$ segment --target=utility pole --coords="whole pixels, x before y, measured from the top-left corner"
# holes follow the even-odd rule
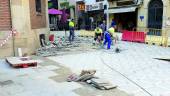
[[[10,0],[9,3],[10,16],[11,21],[10,19],[11,26],[12,36],[12,44],[13,56],[15,56],[16,55],[15,50],[15,37],[13,31],[14,31],[13,28],[12,16],[13,18],[12,13],[12,8],[11,10],[12,6],[11,7],[12,3],[12,0]]]
[[[108,0],[105,0],[106,5],[107,5],[106,9],[105,13],[106,11],[105,15],[106,13],[106,19],[107,25],[107,29],[109,29],[109,10],[108,12],[109,8],[109,5]]]

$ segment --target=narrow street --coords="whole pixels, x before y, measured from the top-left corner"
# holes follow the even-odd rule
[[[169,83],[167,83],[170,79],[169,75],[170,71],[169,69],[170,67],[169,62],[157,60],[152,58],[161,57],[165,57],[170,55],[170,49],[162,47],[149,45],[138,43],[125,42],[119,41],[117,45],[122,51],[119,53],[114,53],[114,45],[111,50],[99,49],[90,49],[86,48],[86,50],[80,50],[81,47],[78,47],[79,50],[73,50],[73,52],[65,52],[62,56],[62,51],[57,53],[61,55],[48,57],[41,57],[33,56],[33,58],[37,59],[39,63],[38,62],[38,67],[32,67],[24,69],[14,69],[9,66],[4,60],[1,60],[0,66],[1,70],[1,76],[0,81],[5,81],[0,83],[1,92],[2,96],[38,96],[54,96],[88,96],[105,96],[161,96],[159,95],[170,91]],[[69,75],[73,73],[79,74],[83,70],[87,70],[90,69],[94,69],[97,71],[95,76],[105,79],[109,81],[118,86],[116,89],[101,91],[98,89],[94,88],[89,85],[85,83],[71,82],[67,82],[66,80]]]
[[[0,0],[0,96],[170,96],[170,10],[170,0]]]

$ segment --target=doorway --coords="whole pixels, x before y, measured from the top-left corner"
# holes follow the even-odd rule
[[[134,12],[130,12],[122,13],[118,13],[114,14],[114,19],[116,23],[117,26],[116,31],[118,32],[122,32],[122,30],[136,31],[134,30],[136,30],[137,22],[137,12],[136,11]]]
[[[148,28],[161,29],[162,29],[162,25],[163,13],[163,4],[162,0],[151,0],[148,7]]]

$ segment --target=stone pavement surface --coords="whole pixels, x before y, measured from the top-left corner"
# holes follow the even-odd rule
[[[101,49],[98,48],[96,49],[88,45],[84,44],[83,47],[75,49],[71,48],[70,52],[59,52],[57,56],[49,57],[45,58],[37,57],[33,57],[33,58],[42,60],[42,63],[39,63],[37,67],[22,69],[14,69],[9,66],[2,58],[0,61],[0,96],[159,96],[170,92],[170,64],[169,62],[157,60],[152,58],[163,57],[170,57],[170,48],[166,48],[157,46],[152,46],[144,44],[139,43],[123,42],[119,41],[119,43],[113,46],[111,50]],[[66,82],[66,78],[72,73],[76,73],[78,74],[84,69],[96,69],[97,71],[96,76],[106,79],[114,84],[118,85],[117,89],[106,91],[101,91],[94,88],[83,83],[70,82]],[[116,47],[118,47],[123,50],[119,53],[115,53],[114,51]]]
[[[91,87],[85,84],[81,84],[76,82],[66,82],[66,78],[73,72],[70,69],[65,67],[58,63],[42,57],[36,57],[34,56],[33,58],[41,60],[41,64],[40,62],[37,67],[33,67],[21,69],[15,69],[10,67],[9,64],[6,63],[4,59],[0,59],[0,96],[130,96],[126,93],[118,89],[115,89],[107,91],[101,91]]]
[[[122,49],[122,52],[118,53],[114,53],[114,47],[110,50],[101,49],[101,50],[79,54],[73,54],[69,55],[59,56],[47,57],[50,59],[60,63],[64,66],[69,67],[73,72],[78,73],[82,70],[85,69],[94,69],[98,70],[96,76],[103,78],[110,81],[114,84],[117,84],[119,89],[123,90],[129,93],[130,94],[137,96],[159,96],[162,94],[170,92],[170,62],[162,61],[154,59],[152,58],[163,57],[170,57],[170,48],[166,48],[157,46],[153,46],[139,43],[123,42],[118,42],[120,43],[115,46]]]

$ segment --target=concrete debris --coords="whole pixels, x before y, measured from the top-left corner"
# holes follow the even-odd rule
[[[77,37],[76,37],[74,41],[75,42],[70,43],[68,40],[64,40],[60,42],[55,42],[51,44],[47,45],[44,47],[38,48],[36,52],[36,55],[39,56],[47,57],[48,56],[53,56],[58,55],[58,52],[65,51],[67,50],[64,50],[69,48],[71,49],[67,51],[69,51],[74,48],[76,47],[80,47],[84,45],[88,46],[86,45],[91,44],[93,43],[89,43],[93,41],[93,39],[91,38]]]
[[[71,74],[67,79],[68,82],[75,81],[77,81],[78,77],[79,79],[78,75],[74,74]]]
[[[109,82],[102,79],[98,78],[94,76],[96,72],[96,70],[82,70],[80,75],[79,76],[75,74],[70,75],[67,79],[68,82],[74,81],[77,82],[85,82],[95,87],[96,88],[103,90],[107,90],[112,89],[117,87],[117,86],[112,84]]]
[[[85,81],[90,79],[94,77],[94,75],[96,72],[96,70],[82,70],[81,75],[80,73],[79,77],[77,81]]]
[[[95,87],[96,88],[103,90],[107,90],[112,89],[117,87],[117,85],[114,85],[109,82],[104,80],[100,78],[93,78],[89,80],[88,79],[87,83]]]
[[[90,79],[93,78],[94,78],[94,74],[96,73],[96,70],[82,70],[81,74],[79,75],[74,74],[70,75],[67,79],[68,82],[72,81],[81,82],[85,82],[85,81]]]
[[[1,82],[0,80],[0,86],[4,86],[8,85],[13,84],[13,81],[12,80],[8,80]]]

